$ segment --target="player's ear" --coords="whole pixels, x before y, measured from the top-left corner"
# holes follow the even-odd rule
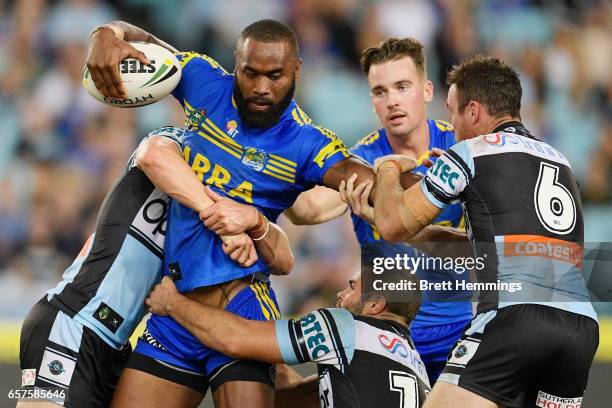
[[[378,295],[370,302],[369,310],[368,311],[370,315],[377,315],[381,313],[385,310],[387,303],[387,302],[384,296]]]
[[[482,107],[479,103],[474,101],[470,101],[466,107],[467,112],[467,117],[469,121],[472,125],[476,124],[481,118],[482,113],[481,111]]]
[[[300,58],[298,57],[295,70],[295,80],[297,81],[300,79],[302,62],[303,62],[302,58]]]
[[[430,80],[425,80],[424,85],[424,100],[426,103],[430,102],[433,98],[433,91],[434,87],[432,81]]]

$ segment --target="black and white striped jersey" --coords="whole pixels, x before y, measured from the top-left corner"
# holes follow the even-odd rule
[[[144,301],[154,284],[160,280],[164,247],[168,202],[169,198],[156,188],[143,172],[134,165],[133,154],[126,172],[107,195],[99,211],[95,230],[71,266],[65,271],[61,282],[46,295],[50,303],[92,330],[113,347],[121,349],[145,314]],[[151,132],[147,137],[167,137],[176,142],[179,148],[183,130],[179,128],[166,127]]]
[[[515,292],[497,291],[481,291],[479,311],[521,303],[540,303],[596,318],[581,273],[584,230],[582,208],[578,184],[566,157],[548,144],[538,140],[519,122],[508,122],[495,129],[493,133],[462,141],[449,149],[427,173],[421,184],[422,190],[431,202],[439,208],[444,208],[452,201],[458,199],[464,207],[468,235],[477,255],[485,258],[485,268],[476,272],[479,283],[509,282],[520,283],[522,289]]]
[[[318,363],[320,407],[325,408],[372,408],[379,407],[416,408],[422,406],[430,387],[425,367],[410,338],[408,328],[392,321],[354,315],[345,309],[328,308],[315,311],[298,320],[280,320],[276,322],[276,337],[284,362],[288,364],[311,362]]]

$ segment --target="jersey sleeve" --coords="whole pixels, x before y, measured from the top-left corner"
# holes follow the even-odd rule
[[[315,362],[321,364],[333,365],[342,369],[350,363],[354,355],[355,343],[355,327],[353,315],[347,310],[336,308],[324,308],[310,313],[298,320],[276,320],[276,339],[285,363],[290,364],[296,364],[308,362]]]
[[[453,146],[445,152],[427,172],[426,176],[421,182],[421,186],[422,190],[430,201],[440,209],[444,209],[454,200],[458,198],[470,182],[474,174],[474,167],[473,158],[470,153],[468,143],[464,141]]]
[[[145,136],[140,143],[139,146],[147,140],[153,137],[163,137],[167,138],[171,140],[176,144],[178,149],[181,151],[183,146],[184,129],[176,127],[166,126],[152,131]],[[138,147],[132,154],[129,160],[128,165],[128,170],[135,166],[135,159]]]
[[[217,61],[206,55],[193,52],[180,52],[174,54],[178,60],[182,69],[181,78],[177,87],[173,90],[172,95],[184,106],[186,100],[193,100],[195,95],[210,94],[215,92],[214,82],[221,77],[229,74]]]
[[[304,142],[303,149],[308,149],[306,161],[306,165],[302,174],[305,181],[309,184],[322,184],[325,173],[336,163],[350,156],[350,155],[343,141],[332,132],[324,127],[318,126],[314,126],[309,129],[310,133]]]
[[[356,144],[349,149],[349,153],[353,155],[361,158],[367,161],[366,156],[364,145],[358,144]]]

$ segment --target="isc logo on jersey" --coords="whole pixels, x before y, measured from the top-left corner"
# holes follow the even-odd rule
[[[168,50],[155,44],[131,42],[134,47],[145,54],[150,61],[151,65],[144,65],[135,59],[128,58],[119,63],[119,71],[127,97],[121,99],[106,97],[99,92],[91,78],[91,74],[88,68],[84,67],[82,83],[89,94],[99,101],[111,106],[120,107],[135,107],[148,105],[160,100],[172,92],[179,82],[181,77],[181,67],[176,57]]]

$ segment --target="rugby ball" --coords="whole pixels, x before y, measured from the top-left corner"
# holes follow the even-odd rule
[[[144,53],[152,63],[146,66],[136,59],[128,58],[119,62],[119,70],[126,94],[126,98],[119,98],[105,97],[96,87],[92,79],[88,66],[84,66],[82,84],[90,95],[101,102],[114,107],[135,107],[144,106],[159,101],[173,91],[181,79],[181,67],[179,62],[172,52],[156,44],[137,42],[129,43],[140,51]]]

